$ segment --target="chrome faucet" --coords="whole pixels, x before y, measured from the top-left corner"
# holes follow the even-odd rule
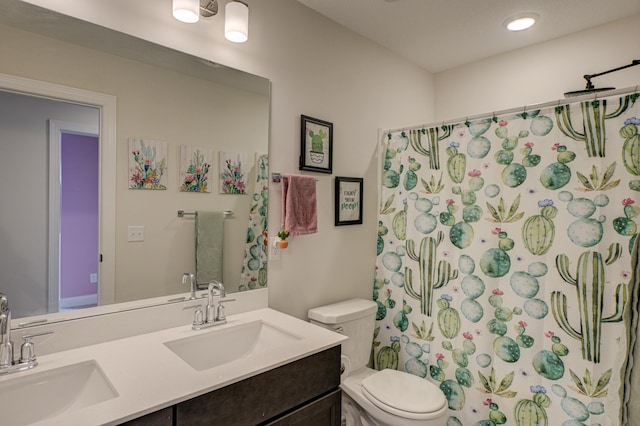
[[[11,312],[6,295],[0,293],[0,375],[8,374],[33,368],[38,365],[35,354],[34,344],[29,340],[34,337],[53,333],[52,331],[22,336],[24,341],[21,346],[20,357],[16,362],[14,355],[13,343],[11,339]]]
[[[203,314],[201,307],[197,308],[194,314],[194,319],[192,329],[197,330],[227,323],[225,309],[223,302],[228,302],[236,300],[234,299],[225,299],[226,295],[226,291],[224,285],[218,281],[212,280],[208,286],[208,301],[205,312]]]
[[[190,282],[190,295],[189,300],[193,300],[196,299],[196,283],[195,278],[193,273],[184,272],[182,279],[182,285],[186,284],[188,279]]]

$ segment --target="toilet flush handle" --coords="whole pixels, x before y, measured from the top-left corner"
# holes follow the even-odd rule
[[[344,331],[343,327],[339,326],[339,327],[332,328],[331,330],[338,333],[343,334],[344,332]]]

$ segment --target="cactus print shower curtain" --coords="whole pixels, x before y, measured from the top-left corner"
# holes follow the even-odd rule
[[[638,228],[640,218],[640,102],[638,93],[585,101],[449,125],[392,132],[386,136],[379,221],[374,299],[378,306],[373,358],[375,369],[401,369],[435,383],[447,397],[449,409],[448,426],[624,425],[626,381],[631,367],[629,354],[636,337],[637,310]]]

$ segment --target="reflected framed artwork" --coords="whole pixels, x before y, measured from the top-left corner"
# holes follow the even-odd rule
[[[335,226],[361,224],[363,223],[363,178],[343,177],[335,177]]]
[[[302,115],[301,118],[301,145],[299,169],[304,170],[332,174],[333,133],[333,124],[329,122]]]

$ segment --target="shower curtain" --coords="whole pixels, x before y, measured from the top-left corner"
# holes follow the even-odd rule
[[[448,426],[619,425],[626,423],[631,361],[637,329],[638,229],[640,218],[640,111],[637,93],[584,100],[457,123],[389,132],[385,137],[378,230],[376,272],[373,297],[378,306],[373,357],[375,369],[397,368],[432,381],[445,393],[449,409]]]
[[[248,222],[247,234],[240,280],[239,291],[244,291],[252,289],[263,288],[267,286],[267,261],[268,257],[267,238],[266,234],[267,228],[268,190],[268,154],[262,154],[257,157],[256,166],[256,178],[254,182],[252,199]]]

